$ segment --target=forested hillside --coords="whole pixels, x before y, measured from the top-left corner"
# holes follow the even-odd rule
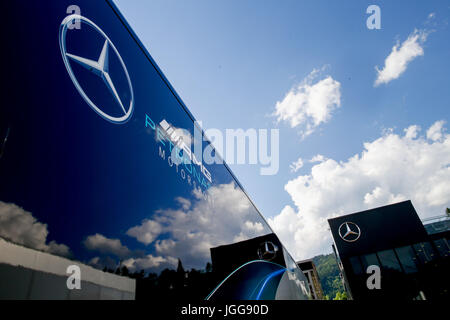
[[[325,255],[320,255],[313,258],[313,262],[315,263],[319,276],[324,295],[326,295],[328,299],[334,299],[339,300],[346,299],[346,294],[343,285],[339,276],[339,269],[334,256],[332,253]]]

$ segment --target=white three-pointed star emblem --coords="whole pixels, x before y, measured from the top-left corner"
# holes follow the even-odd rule
[[[60,34],[59,39],[61,51],[66,68],[75,86],[83,98],[93,110],[105,119],[114,123],[123,123],[129,120],[133,111],[134,99],[133,89],[127,69],[118,51],[107,35],[94,23],[90,20],[80,15],[73,14],[65,18],[62,22],[60,28]],[[92,60],[66,51],[66,38],[68,27],[74,21],[80,21],[89,26],[100,34],[105,40],[101,51],[98,60]],[[112,95],[120,108],[122,115],[116,116],[103,111],[102,106],[98,106],[87,96],[75,75],[70,64],[69,59],[79,64],[96,75],[101,78]],[[120,97],[109,73],[109,54],[110,50],[115,53],[121,65],[127,79],[130,93],[130,99],[129,104],[125,104]]]
[[[344,223],[340,225],[339,230],[338,228],[339,235],[343,240],[349,242],[353,242],[359,239],[361,233],[360,229],[358,225],[352,222],[344,222]]]
[[[125,115],[126,111],[116,90],[110,76],[108,72],[109,71],[108,64],[108,42],[109,41],[105,40],[102,51],[101,52],[98,61],[96,61],[81,57],[68,53],[66,53],[66,57],[67,56],[81,65],[95,74],[102,78],[106,85],[113,95],[118,102]]]

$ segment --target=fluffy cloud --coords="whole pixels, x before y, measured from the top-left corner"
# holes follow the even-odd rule
[[[150,220],[143,220],[141,225],[133,227],[128,230],[126,234],[137,239],[138,241],[147,245],[153,242],[156,238],[162,231],[162,226],[157,222]]]
[[[88,264],[98,269],[102,269],[106,267],[110,269],[115,270],[118,266],[119,265],[118,261],[117,261],[112,258],[108,256],[98,256],[91,258],[88,262]]]
[[[85,246],[88,250],[97,251],[101,253],[106,255],[111,254],[121,258],[125,257],[130,255],[130,251],[127,247],[123,245],[119,239],[111,239],[97,233],[98,234],[88,236],[83,242]]]
[[[159,210],[149,219],[143,220],[140,225],[131,228],[132,232],[127,233],[146,245],[153,245],[156,253],[160,256],[159,260],[154,256],[148,256],[138,261],[142,265],[152,265],[155,261],[162,261],[161,257],[170,262],[170,257],[179,257],[187,268],[203,268],[210,259],[210,248],[243,240],[270,233],[270,228],[266,225],[245,195],[232,181],[228,184],[223,184],[209,188],[205,197],[200,193],[194,192],[192,201],[178,197],[179,208],[168,208]],[[155,241],[149,242],[145,235],[151,231],[151,238]],[[157,226],[158,232],[150,230],[149,226]],[[157,238],[164,233],[163,239]]]
[[[428,33],[422,30],[415,30],[401,45],[398,43],[393,47],[391,52],[385,60],[384,67],[380,70],[376,66],[375,68],[377,72],[377,77],[373,86],[377,86],[381,84],[386,84],[393,80],[398,78],[401,74],[405,72],[409,63],[417,57],[424,55],[423,44],[426,40]]]
[[[311,163],[313,163],[322,162],[326,160],[326,159],[323,155],[319,154],[316,155],[312,157],[314,158],[312,158],[308,161]]]
[[[416,125],[411,125],[411,126],[405,129],[404,130],[406,139],[407,138],[412,139],[416,138],[420,130],[420,127]]]
[[[450,135],[445,133],[442,122],[437,122],[428,129],[426,136],[419,135],[420,129],[417,125],[406,128],[402,136],[391,131],[371,142],[364,143],[364,148],[362,152],[353,156],[346,161],[339,162],[321,157],[322,161],[312,167],[308,175],[300,175],[286,184],[285,189],[291,197],[296,207],[287,206],[276,216],[269,219],[269,223],[292,254],[298,259],[306,258],[322,252],[330,251],[332,241],[327,221],[328,218],[351,213],[404,200],[411,199],[421,218],[442,214],[444,209],[450,206]]]
[[[89,264],[101,269],[105,266],[114,269],[118,263],[107,255],[112,255],[123,259],[123,264],[132,271],[138,271],[142,269],[153,272],[158,272],[165,268],[171,268],[177,265],[179,257],[186,268],[204,268],[206,263],[210,261],[210,248],[220,245],[224,245],[271,233],[270,228],[260,216],[241,189],[232,182],[208,188],[206,195],[198,190],[193,191],[192,198],[175,197],[176,205],[172,208],[160,209],[153,213],[150,218],[142,220],[140,224],[128,229],[126,234],[147,246],[151,254],[138,251],[132,251],[122,244],[119,239],[110,239],[98,233],[87,237],[84,242],[85,247],[90,250],[99,252],[103,255],[94,257],[90,260]]]
[[[291,127],[301,126],[303,138],[313,132],[317,126],[328,121],[331,117],[332,111],[341,106],[341,84],[330,76],[326,76],[324,79],[314,82],[314,81],[320,71],[315,69],[296,87],[292,88],[285,96],[282,101],[277,101],[274,114],[278,121],[285,121],[289,123]]]
[[[443,127],[445,123],[446,122],[442,120],[434,123],[426,132],[427,138],[433,141],[437,141],[443,138]]]
[[[24,246],[58,255],[67,257],[71,255],[69,248],[63,244],[59,244],[54,241],[47,243],[47,238],[48,232],[47,225],[38,221],[30,212],[26,211],[15,204],[2,202],[0,200],[0,236],[16,243]]]
[[[182,197],[178,197],[174,199],[181,204],[183,210],[188,210],[190,208],[191,204],[190,200],[187,199]]]
[[[294,162],[290,165],[291,172],[296,172],[301,168],[302,168],[304,163],[303,162],[302,158],[300,158]]]
[[[131,272],[135,271],[151,269],[154,271],[156,270],[160,270],[164,268],[172,268],[177,266],[178,260],[174,258],[170,257],[154,256],[150,254],[146,256],[141,258],[132,258],[125,260],[122,264],[126,266]]]
[[[47,252],[60,256],[67,257],[71,257],[72,255],[71,251],[70,251],[69,247],[63,244],[59,244],[54,241],[50,241],[46,250]]]

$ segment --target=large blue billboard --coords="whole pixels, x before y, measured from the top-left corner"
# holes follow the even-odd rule
[[[7,81],[0,110],[0,237],[15,244],[56,255],[109,272],[137,279],[136,298],[185,297],[203,299],[308,299],[308,290],[304,276],[225,164],[206,164],[195,150],[214,150],[183,103],[111,1],[71,1],[17,2],[8,5],[8,32],[5,49]],[[217,259],[210,258],[213,251]]]

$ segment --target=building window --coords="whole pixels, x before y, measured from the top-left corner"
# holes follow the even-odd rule
[[[353,272],[355,275],[359,275],[363,273],[363,269],[359,259],[358,256],[353,256],[355,257],[350,257],[349,259]]]
[[[364,270],[367,270],[367,267],[371,265],[375,265],[380,266],[380,264],[377,257],[375,253],[371,253],[373,254],[369,254],[361,256],[362,263]]]
[[[413,250],[411,246],[403,246],[405,247],[396,248],[395,250],[397,254],[402,267],[403,267],[404,272],[408,274],[410,273],[414,273],[418,271],[416,263],[417,259]]]
[[[380,260],[382,267],[389,270],[402,271],[401,267],[393,250],[385,250],[377,253]]]
[[[450,249],[447,240],[444,238],[440,238],[442,239],[434,240],[434,243],[441,257],[448,257],[450,254]]]
[[[423,243],[414,244],[413,246],[421,263],[425,264],[433,260],[436,256],[432,247],[430,243],[428,242],[421,242]]]

